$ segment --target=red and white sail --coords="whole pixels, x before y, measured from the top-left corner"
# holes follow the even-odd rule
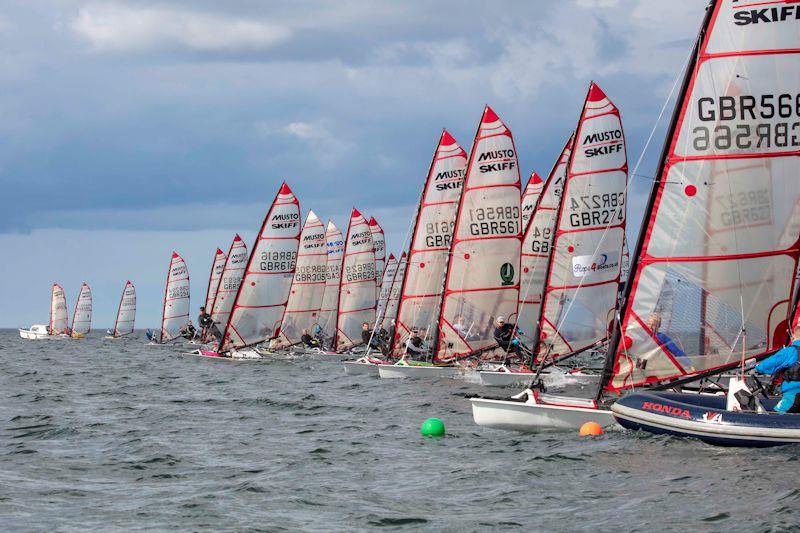
[[[449,360],[477,353],[497,344],[493,337],[495,317],[504,316],[511,322],[516,320],[519,291],[519,268],[521,241],[520,178],[517,154],[511,132],[490,107],[486,106],[473,144],[457,215],[439,326],[439,340],[435,360]]]
[[[345,246],[341,272],[337,321],[336,351],[342,351],[362,343],[361,337],[362,325],[365,321],[372,327],[375,321],[376,302],[375,298],[376,288],[375,253],[370,225],[357,209],[353,208],[345,241]]]
[[[301,219],[299,202],[287,184],[283,183],[266,215],[251,253],[228,321],[224,329],[220,351],[224,352],[257,344],[277,337],[286,307],[296,265],[301,228]]]
[[[312,332],[313,326],[318,323],[321,305],[325,290],[327,254],[326,249],[326,231],[321,221],[313,211],[309,211],[301,235],[296,269],[286,310],[281,327],[280,344],[286,346],[300,343],[304,328]]]
[[[397,264],[397,268],[392,280],[385,311],[382,315],[381,320],[380,327],[388,331],[393,326],[396,319],[399,305],[401,292],[407,268],[407,253],[403,252],[400,259]]]
[[[190,280],[187,266],[184,260],[177,252],[173,252],[169,266],[162,313],[162,320],[160,342],[167,342],[180,336],[180,330],[189,322],[190,302]]]
[[[205,304],[206,311],[210,313],[220,281],[227,257],[225,253],[221,249],[217,248],[210,273]]]
[[[533,171],[530,176],[527,184],[522,194],[521,205],[522,231],[524,233],[533,214],[536,205],[544,189],[544,182],[537,172]]]
[[[549,265],[539,324],[539,355],[547,354],[554,359],[572,352],[582,350],[609,337],[617,305],[625,227],[625,210],[628,171],[625,139],[619,111],[597,84],[591,83],[575,135],[574,146],[569,162]]]
[[[88,334],[91,328],[92,312],[92,295],[90,287],[84,282],[81,287],[78,297],[73,315],[72,324],[70,329],[72,336]]]
[[[388,257],[379,290],[379,295],[376,310],[376,319],[382,323],[388,301],[392,283],[397,270],[398,264],[396,259],[393,254],[390,253]]]
[[[338,313],[340,279],[344,250],[344,241],[342,233],[330,220],[327,226],[325,235],[327,259],[326,264],[326,280],[319,318],[319,325],[321,329],[323,338],[326,343],[333,345],[336,331],[336,321]]]
[[[246,244],[237,233],[229,249],[219,281],[217,290],[211,307],[207,309],[214,323],[224,327],[228,320],[243,277],[248,259],[248,253]]]
[[[68,332],[68,312],[65,293],[62,287],[55,282],[52,287],[51,296],[50,316],[49,327],[49,334],[54,335],[62,334]]]
[[[455,219],[466,169],[467,154],[447,131],[443,130],[426,179],[416,217],[398,309],[396,333],[393,342],[392,354],[398,357],[404,353],[406,341],[413,329],[419,330],[421,337],[428,342],[435,338],[443,291],[444,279],[448,263]]]
[[[375,257],[376,275],[376,297],[379,298],[380,294],[380,289],[382,285],[383,273],[386,266],[386,257],[385,236],[384,231],[375,218],[371,217],[369,221],[369,224],[373,239]]]
[[[523,235],[520,264],[520,287],[517,323],[521,341],[532,350],[537,339],[534,335],[537,330],[551,249],[555,233],[555,226],[561,204],[563,188],[573,141],[572,135],[565,144],[549,175],[545,188],[535,208],[534,213]]]
[[[120,300],[114,328],[112,334],[115,337],[121,337],[132,333],[134,329],[136,309],[136,293],[134,285],[130,281],[126,281]]]
[[[799,200],[800,146],[796,133],[800,112],[795,98],[800,80],[800,37],[795,20],[798,8],[783,2],[744,3],[733,0],[721,0],[713,4],[684,90],[680,95],[665,152],[649,202],[638,255],[634,254],[630,292],[622,319],[620,340],[613,355],[611,379],[606,388],[613,391],[736,366],[743,358],[760,357],[784,343],[798,260],[798,232],[789,229],[794,223],[792,213]],[[667,322],[665,313],[669,299],[676,310]]]

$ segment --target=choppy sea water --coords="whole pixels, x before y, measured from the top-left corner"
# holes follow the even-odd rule
[[[573,531],[577,530],[780,531],[800,526],[799,447],[760,450],[717,448],[687,440],[619,432],[586,439],[573,432],[518,434],[476,427],[465,393],[481,391],[477,384],[445,379],[431,382],[346,375],[339,363],[306,357],[255,362],[226,362],[181,355],[177,349],[146,346],[142,334],[121,341],[104,341],[98,333],[83,341],[23,341],[14,330],[0,332],[0,516],[2,530],[265,530],[354,531],[375,529],[452,531],[513,530]],[[449,434],[440,440],[420,437],[419,426],[429,415],[443,418]]]

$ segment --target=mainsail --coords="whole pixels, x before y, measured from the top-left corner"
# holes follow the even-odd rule
[[[173,252],[169,266],[163,306],[160,342],[167,342],[178,337],[181,329],[189,322],[190,300],[190,283],[188,269],[186,263],[177,252]]]
[[[535,170],[533,171],[525,188],[522,194],[521,205],[522,231],[524,233],[533,214],[536,205],[544,189],[544,182]]]
[[[91,328],[92,310],[92,295],[90,287],[84,282],[81,287],[73,315],[72,325],[70,329],[72,336],[88,334]]]
[[[611,332],[617,304],[625,227],[625,208],[628,171],[625,140],[619,111],[598,85],[591,83],[575,135],[574,145],[567,168],[567,177],[556,223],[539,323],[539,356],[546,354],[555,360],[564,355],[585,349],[607,338]]]
[[[313,211],[309,211],[301,235],[296,268],[285,313],[282,321],[280,343],[284,346],[300,343],[304,328],[308,329],[310,334],[313,325],[318,322],[326,281],[326,263],[327,259],[325,229],[319,218]]]
[[[121,337],[132,333],[134,328],[136,309],[136,293],[134,285],[128,280],[125,285],[121,296],[114,328],[112,333],[114,337]]]
[[[397,270],[397,261],[393,254],[390,253],[382,278],[379,291],[379,295],[376,310],[376,320],[382,323],[388,301],[392,283]]]
[[[554,235],[555,224],[562,199],[563,186],[566,178],[567,166],[571,152],[573,140],[572,135],[565,144],[549,175],[545,188],[535,208],[534,213],[524,233],[521,251],[520,268],[520,287],[517,323],[521,341],[532,350],[537,338],[532,335],[537,329],[546,277]]]
[[[296,265],[301,225],[299,202],[287,184],[283,182],[263,222],[255,244],[250,255],[230,316],[223,333],[220,351],[224,352],[257,344],[277,337],[285,310]]]
[[[369,221],[369,225],[372,235],[374,247],[376,278],[376,297],[379,298],[383,277],[383,273],[386,266],[386,259],[385,236],[384,231],[375,218],[371,217]]]
[[[521,242],[520,181],[517,154],[511,132],[490,107],[485,107],[473,145],[457,213],[440,319],[437,360],[450,360],[476,353],[496,345],[493,335],[495,318],[499,316],[508,317],[509,321],[516,320],[519,291],[519,263]]]
[[[62,287],[55,282],[52,287],[51,296],[50,318],[49,325],[49,335],[55,335],[62,334],[67,332],[68,320],[68,313],[65,293]]]
[[[333,346],[336,329],[336,319],[338,314],[339,292],[339,283],[344,250],[344,243],[342,232],[329,220],[326,230],[325,237],[327,258],[326,263],[325,287],[319,317],[319,323],[324,341]]]
[[[443,130],[427,176],[416,215],[398,309],[396,333],[393,342],[392,355],[397,356],[404,354],[406,341],[412,330],[417,329],[423,338],[429,341],[435,338],[435,330],[442,299],[444,278],[448,263],[455,219],[466,169],[467,154],[447,131]]]
[[[205,304],[206,311],[210,313],[213,305],[216,294],[220,281],[227,257],[225,253],[221,249],[217,248],[210,273]]]
[[[390,329],[396,319],[400,299],[400,295],[407,268],[407,253],[403,252],[397,266],[396,271],[391,282],[391,287],[389,291],[385,311],[379,318],[381,319],[380,327],[391,333]]]
[[[224,327],[228,320],[243,276],[248,258],[247,248],[245,243],[238,234],[236,234],[229,249],[220,277],[216,294],[211,306],[208,310],[214,323]]]
[[[367,322],[371,328],[375,321],[375,304],[376,280],[374,247],[370,227],[366,220],[357,209],[353,208],[348,228],[341,270],[335,351],[342,351],[357,345],[361,344],[362,323]]]
[[[800,198],[798,184],[800,145],[795,132],[800,114],[795,100],[800,82],[800,34],[791,20],[776,19],[757,25],[748,6],[732,0],[715,1],[706,17],[677,107],[646,210],[646,217],[632,265],[620,335],[616,337],[606,371],[606,390],[614,391],[732,368],[745,359],[762,357],[786,341],[786,329],[798,260],[798,233],[787,229],[795,223],[792,213]],[[667,324],[668,304],[677,308]],[[765,14],[787,8],[763,7]]]

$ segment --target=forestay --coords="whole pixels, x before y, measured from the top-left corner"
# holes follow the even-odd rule
[[[397,269],[392,281],[385,312],[381,321],[380,327],[392,333],[394,322],[396,319],[400,300],[400,296],[407,268],[407,253],[403,252],[397,266]]]
[[[344,250],[344,240],[341,231],[329,220],[325,235],[327,260],[326,265],[325,285],[319,318],[319,323],[325,343],[335,344],[336,321],[338,313],[339,293],[339,283]]]
[[[511,132],[488,105],[484,111],[474,141],[457,215],[439,325],[440,334],[436,356],[436,360],[448,360],[471,355],[497,344],[493,335],[495,318],[502,315],[512,322],[516,320],[519,291],[519,267],[521,240],[520,177],[516,150]]]
[[[393,254],[389,254],[379,291],[379,296],[376,311],[376,320],[382,324],[388,302],[392,284],[395,275],[397,271],[398,264],[396,259]]]
[[[326,283],[326,234],[324,226],[313,211],[309,211],[301,235],[296,268],[284,317],[281,328],[280,344],[285,346],[300,343],[303,330],[307,329],[311,332],[312,327],[318,320]]]
[[[230,316],[223,333],[221,351],[224,352],[257,344],[275,338],[278,334],[285,310],[295,269],[301,229],[301,222],[299,202],[287,184],[283,183],[264,219],[248,261]]]
[[[170,262],[165,290],[164,302],[162,311],[161,342],[166,342],[176,338],[180,335],[180,330],[189,322],[190,300],[190,283],[188,269],[186,263],[177,252],[173,252]]]
[[[114,328],[112,333],[114,337],[121,337],[133,333],[135,321],[136,307],[136,293],[134,285],[128,280],[124,286],[119,305]]]
[[[221,249],[217,248],[210,273],[205,304],[206,311],[210,313],[212,308],[227,257],[225,253]]]
[[[371,217],[369,221],[369,226],[372,234],[375,258],[376,280],[376,298],[379,298],[383,277],[383,273],[386,266],[386,259],[385,236],[384,231],[375,218]]]
[[[65,293],[62,287],[55,282],[52,287],[51,296],[50,316],[49,327],[49,334],[54,335],[62,334],[67,332],[68,322],[68,313]]]
[[[336,351],[342,351],[361,344],[362,323],[374,324],[376,303],[375,296],[376,286],[375,257],[371,231],[368,223],[358,210],[353,208],[348,228],[341,271],[337,322]]]
[[[229,249],[219,282],[215,297],[210,308],[210,314],[213,321],[219,327],[224,327],[228,320],[243,277],[248,259],[247,246],[240,236],[236,234]]]
[[[534,214],[524,233],[520,261],[520,290],[517,322],[519,337],[528,348],[532,349],[538,337],[534,335],[538,328],[542,298],[554,235],[554,229],[562,198],[562,192],[573,141],[572,135],[565,144],[550,172],[543,192],[534,210]]]
[[[536,205],[544,189],[544,182],[535,170],[533,171],[525,188],[522,194],[521,205],[522,231],[524,233],[533,214]]]
[[[800,112],[800,37],[796,21],[797,7],[779,1],[754,4],[725,0],[714,4],[683,90],[679,96],[676,113],[647,209],[646,225],[634,262],[633,275],[607,390],[615,390],[733,367],[744,358],[761,357],[786,341],[786,328],[798,259],[798,236],[794,211],[800,197],[800,139],[796,133]]]
[[[591,83],[576,132],[573,150],[570,157],[549,264],[539,323],[539,357],[547,354],[555,360],[564,355],[585,349],[607,338],[610,334],[617,305],[625,227],[625,207],[628,171],[625,140],[619,111],[596,84]]]
[[[426,179],[415,218],[406,270],[401,291],[392,351],[393,355],[398,357],[404,353],[406,341],[413,329],[418,330],[423,338],[428,341],[436,338],[436,328],[442,299],[444,279],[450,255],[450,248],[458,203],[461,195],[467,160],[466,153],[447,131],[443,130]]]
[[[84,282],[81,287],[78,297],[73,315],[72,325],[70,329],[73,336],[78,335],[83,335],[88,334],[91,328],[92,312],[92,295],[90,287]]]

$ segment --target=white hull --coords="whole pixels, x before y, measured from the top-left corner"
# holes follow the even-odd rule
[[[472,406],[474,420],[478,425],[498,429],[527,432],[534,432],[551,429],[561,429],[578,430],[584,423],[592,421],[598,423],[604,428],[621,428],[616,422],[610,409],[599,407],[581,406],[585,401],[581,399],[556,398],[566,403],[573,401],[580,405],[556,405],[541,403],[536,403],[530,391],[526,391],[528,398],[526,402],[480,398],[474,398],[470,399]]]
[[[585,386],[598,384],[600,379],[600,374],[588,374],[580,372],[569,373],[558,369],[554,369],[551,371],[545,371],[540,375],[546,387],[552,387],[569,384],[576,384]],[[478,371],[481,384],[485,386],[503,387],[517,385],[528,385],[536,374],[530,373],[510,372],[504,371]]]
[[[57,340],[70,338],[69,336],[64,334],[56,335],[49,335],[47,332],[47,327],[42,325],[35,325],[28,329],[19,328],[18,330],[21,338],[28,340]]]
[[[437,378],[446,377],[448,378],[460,376],[464,371],[462,367],[448,366],[424,366],[402,365],[378,365],[378,370],[379,376],[383,379],[416,378]]]
[[[344,361],[343,365],[345,372],[349,375],[370,375],[379,376],[379,366],[387,366],[385,365],[379,365],[372,363],[357,361]]]

